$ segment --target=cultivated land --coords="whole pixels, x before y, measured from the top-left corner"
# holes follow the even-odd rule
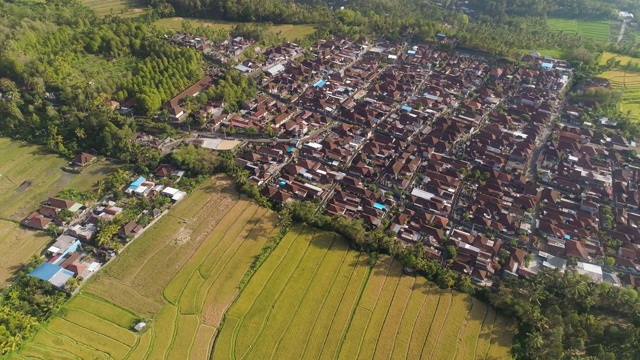
[[[623,112],[629,112],[634,120],[639,121],[640,119],[640,73],[634,72],[629,72],[622,70],[616,70],[612,71],[606,71],[599,76],[609,79],[614,89],[620,89],[624,91],[623,98],[620,106]]]
[[[68,163],[66,159],[43,151],[42,148],[0,137],[0,197],[0,246],[3,250],[0,254],[0,283],[4,283],[33,255],[40,252],[47,243],[51,241],[51,237],[40,231],[30,230],[20,227],[20,223],[26,215],[38,208],[39,203],[56,194],[65,187],[72,187],[79,191],[90,190],[96,182],[115,170],[116,166],[106,163],[100,163],[91,165],[80,174],[67,173],[61,169]]]
[[[547,20],[547,25],[551,31],[559,31],[567,33],[577,34],[585,38],[588,38],[600,41],[608,41],[610,37],[610,21],[606,20],[598,21],[592,21],[569,19],[551,18]]]
[[[196,190],[136,240],[104,270],[92,278],[79,295],[65,305],[64,311],[33,339],[17,356],[50,359],[52,352],[68,358],[162,359],[209,359],[214,337],[223,315],[239,292],[238,286],[245,273],[270,236],[274,235],[280,230],[276,226],[276,214],[238,196],[231,181],[224,177],[215,177]],[[142,318],[150,324],[142,333],[132,332],[132,328]]]
[[[513,326],[482,303],[460,293],[440,290],[421,277],[402,275],[402,265],[388,257],[381,257],[371,270],[367,265],[369,256],[349,249],[347,242],[335,235],[306,228],[294,228],[282,241],[259,270],[227,314],[224,325],[214,347],[214,359],[279,359],[284,358],[307,359],[328,358],[355,359],[387,358],[402,359],[509,359]]]
[[[95,11],[98,16],[116,15],[126,17],[133,17],[138,16],[144,13],[146,7],[143,1],[139,0],[82,0],[82,3]]]
[[[280,35],[288,41],[292,41],[296,39],[302,39],[315,32],[315,27],[310,25],[302,25],[282,24],[280,25],[274,25],[269,28],[268,32]],[[234,22],[213,20],[199,19],[186,19],[195,27],[211,27],[217,30],[218,29],[230,30],[234,26],[239,23]],[[157,20],[154,24],[162,28],[174,30],[181,30],[184,18],[178,17],[174,17],[172,18],[166,18]]]

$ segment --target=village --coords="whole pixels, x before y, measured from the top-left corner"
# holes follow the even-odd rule
[[[369,42],[363,38],[353,42],[343,38],[320,39],[307,50],[292,42],[263,50],[258,60],[243,61],[232,68],[256,79],[261,91],[234,112],[227,112],[224,102],[210,102],[191,112],[185,99],[201,94],[214,84],[214,75],[210,73],[162,106],[177,127],[190,116],[198,116],[204,125],[181,142],[217,151],[234,151],[237,163],[270,202],[279,206],[294,200],[318,203],[318,214],[362,220],[368,228],[389,227],[404,246],[423,246],[426,255],[455,271],[470,276],[476,284],[490,286],[495,275],[530,277],[544,268],[575,269],[597,281],[635,285],[640,251],[638,173],[635,143],[626,140],[607,119],[586,122],[589,106],[568,106],[563,99],[571,83],[572,70],[566,62],[533,52],[523,55],[523,66],[496,63],[483,55],[450,51],[456,40],[439,33],[433,43],[411,46],[403,42]],[[45,230],[52,223],[64,230],[49,250],[51,257],[44,279],[57,269],[68,276],[89,276],[100,264],[91,257],[80,263],[79,244],[92,238],[99,220],[116,217],[123,209],[107,199],[90,208],[61,199],[51,199],[24,221],[27,226]],[[169,40],[177,46],[193,47],[220,64],[237,63],[239,55],[256,44],[239,36],[216,43],[180,32]],[[165,197],[176,203],[185,194],[139,177],[126,191],[132,197]],[[138,134],[133,141],[159,149],[176,147],[181,141]],[[132,220],[120,228],[117,237],[126,243],[145,228]],[[585,88],[610,87],[605,79],[593,79]],[[161,168],[155,175],[182,177],[178,170]],[[66,224],[59,215],[73,212],[73,220]],[[155,219],[164,209],[153,208],[150,212]],[[119,112],[130,112],[128,105],[117,105]]]
[[[572,68],[564,61],[533,52],[523,55],[524,66],[497,64],[480,55],[446,50],[456,41],[440,33],[432,44],[408,45],[402,42],[370,43],[364,39],[353,42],[341,37],[318,41],[307,50],[289,43],[264,51],[262,63],[246,61],[234,67],[248,76],[259,76],[261,91],[256,98],[244,102],[241,110],[228,114],[221,104],[208,104],[199,112],[209,114],[197,145],[226,142],[232,146],[208,148],[219,150],[235,149],[237,164],[249,172],[249,178],[273,204],[283,204],[295,200],[317,202],[320,214],[363,220],[369,228],[389,227],[406,246],[424,245],[424,252],[452,269],[470,276],[477,284],[491,285],[494,274],[528,277],[545,268],[573,268],[597,281],[635,285],[640,249],[635,244],[639,238],[638,194],[635,143],[626,140],[608,119],[586,122],[589,106],[567,106],[563,99],[571,82]],[[227,47],[226,56],[232,58],[252,44],[237,37],[205,48]],[[167,104],[176,121],[184,115],[179,96]],[[212,85],[211,78],[195,84],[191,96]],[[593,79],[585,88],[610,87],[605,79]],[[242,133],[246,135],[258,140],[243,141]],[[190,42],[181,46],[200,46]]]

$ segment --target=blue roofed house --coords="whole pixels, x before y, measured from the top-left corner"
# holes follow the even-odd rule
[[[136,191],[142,184],[146,179],[143,177],[139,177],[134,181],[132,182],[126,191],[126,192],[130,194]]]
[[[29,275],[51,283],[53,285],[59,288],[61,288],[65,285],[68,280],[74,276],[74,273],[61,267],[61,266],[50,263],[43,263],[42,265],[32,271]]]

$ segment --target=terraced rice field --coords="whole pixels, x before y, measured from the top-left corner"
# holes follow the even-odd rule
[[[547,25],[551,31],[556,31],[579,35],[585,38],[588,38],[599,41],[608,41],[610,37],[610,20],[593,21],[569,19],[551,18],[547,20]]]
[[[640,64],[640,59],[626,55],[622,55],[610,52],[609,52],[604,51],[602,55],[599,64],[602,65],[606,64],[609,59],[614,58],[617,60],[619,60],[621,65],[623,66],[629,63],[629,62],[637,64]]]
[[[624,112],[629,112],[633,120],[640,121],[640,73],[632,72],[628,72],[621,70],[616,70],[612,71],[606,71],[599,76],[609,79],[614,89],[620,89],[624,91],[623,98],[621,104],[621,110]]]
[[[216,177],[195,191],[133,243],[105,269],[90,280],[81,293],[65,305],[64,310],[14,357],[43,359],[62,358],[103,359],[209,359],[214,338],[223,315],[239,292],[238,285],[255,257],[270,237],[278,232],[275,214],[239,197],[230,181],[223,177]],[[140,319],[150,324],[140,333],[133,331],[133,327]]]
[[[282,24],[270,26],[267,32],[280,35],[288,41],[292,41],[298,39],[302,39],[314,33],[315,31],[315,27],[311,25],[299,24]],[[217,30],[220,29],[229,30],[239,23],[235,22],[201,19],[186,19],[186,20],[190,21],[193,27],[210,27]],[[181,17],[173,17],[171,18],[165,18],[157,20],[154,24],[161,28],[174,30],[178,30],[182,29],[182,23],[185,19]]]
[[[400,264],[387,257],[382,257],[373,268],[367,266],[368,256],[349,249],[345,241],[338,236],[306,228],[296,228],[289,233],[262,266],[226,315],[225,322],[214,346],[213,359],[316,359],[320,358],[361,359],[383,358],[408,359],[509,359],[513,325],[480,302],[457,292],[439,290],[422,278],[404,275]]]
[[[80,174],[74,174],[62,171],[62,167],[67,164],[67,160],[56,155],[45,152],[42,148],[5,138],[0,138],[0,208],[0,246],[3,250],[0,254],[0,285],[6,283],[17,270],[21,268],[32,255],[39,253],[52,238],[41,231],[30,230],[20,227],[20,222],[31,212],[37,209],[40,203],[49,197],[55,195],[65,187],[72,187],[80,191],[90,190],[95,182],[115,170],[116,166],[106,163],[99,163],[91,165]]]

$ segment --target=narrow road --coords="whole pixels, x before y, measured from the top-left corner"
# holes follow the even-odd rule
[[[628,20],[623,20],[623,22],[621,28],[616,44],[617,45],[621,42],[624,36],[625,30],[626,30],[626,26],[628,22]]]

